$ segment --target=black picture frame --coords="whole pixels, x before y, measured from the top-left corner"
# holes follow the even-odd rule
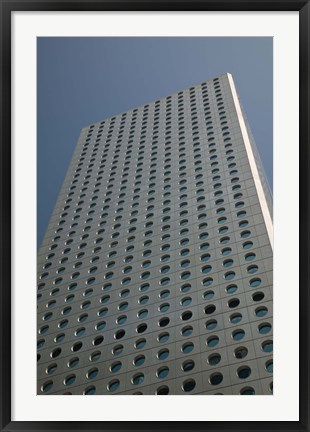
[[[309,147],[309,53],[310,49],[309,42],[310,7],[309,0],[212,0],[191,1],[185,0],[151,1],[135,0],[131,1],[117,0],[96,0],[92,1],[80,0],[71,1],[25,0],[0,0],[1,58],[1,117],[1,132],[0,159],[1,163],[0,200],[0,237],[1,241],[0,258],[1,287],[0,294],[1,322],[0,345],[0,423],[1,431],[65,431],[69,430],[110,431],[144,430],[165,432],[169,430],[224,431],[238,430],[261,431],[275,430],[300,431],[310,431],[309,422],[309,303],[309,273],[307,269],[309,262],[309,174],[310,168]],[[286,422],[282,421],[270,422],[225,422],[221,421],[203,422],[164,422],[160,421],[140,422],[124,422],[120,421],[110,422],[60,422],[35,422],[11,421],[11,293],[9,289],[11,282],[11,144],[11,13],[17,11],[110,11],[132,11],[284,11],[299,11],[299,66],[300,80],[299,97],[300,103],[299,122],[300,138],[299,142],[300,160],[300,268],[300,301],[299,305],[300,319],[299,387],[300,391],[299,421]]]

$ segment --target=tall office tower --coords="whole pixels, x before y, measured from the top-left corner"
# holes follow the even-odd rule
[[[83,128],[52,215],[38,258],[38,394],[94,394],[193,395],[204,394],[259,395],[272,393],[272,235],[271,198],[257,151],[237,95],[232,76],[226,74],[219,77]]]

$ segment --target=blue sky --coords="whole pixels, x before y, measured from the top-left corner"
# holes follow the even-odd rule
[[[57,37],[43,38],[39,37],[37,44],[37,176],[38,180],[37,197],[37,244],[40,246],[78,138],[81,128],[119,113],[228,72],[233,74],[238,93],[250,124],[267,176],[271,189],[273,156],[272,147],[272,94],[273,90],[272,75],[273,55],[272,38],[257,37],[223,38],[205,37],[200,38],[166,37],[69,38]]]

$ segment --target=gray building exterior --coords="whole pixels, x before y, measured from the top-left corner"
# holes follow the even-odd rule
[[[237,95],[232,76],[227,74],[83,128],[38,254],[38,337],[37,394],[195,395],[222,394],[234,395],[245,394],[272,395],[272,199],[256,147]]]

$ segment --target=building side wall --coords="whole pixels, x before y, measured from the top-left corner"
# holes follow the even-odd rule
[[[247,154],[227,74],[97,123],[82,130],[38,256],[38,394],[167,394],[239,394],[253,391],[257,394],[271,394],[272,328],[272,250]]]

